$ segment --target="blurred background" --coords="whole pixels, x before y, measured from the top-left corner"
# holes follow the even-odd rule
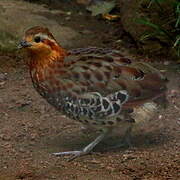
[[[99,39],[104,39],[102,46],[106,46],[118,48],[122,48],[126,47],[131,51],[150,57],[158,58],[158,61],[163,59],[164,57],[179,61],[180,57],[180,4],[178,0],[98,0],[23,0],[12,0],[8,1],[2,0],[0,3],[1,23],[0,30],[1,34],[0,39],[0,49],[15,49],[14,42],[21,37],[20,36],[25,29],[35,25],[43,25],[49,27],[61,43],[67,47],[71,47],[69,40],[74,40],[73,47],[83,45],[83,41],[87,41],[86,36],[90,41],[97,40],[96,34],[98,34]],[[98,44],[92,42],[89,42],[89,46]],[[68,33],[67,36],[64,34]]]

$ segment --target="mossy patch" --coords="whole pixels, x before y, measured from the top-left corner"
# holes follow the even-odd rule
[[[0,30],[0,51],[11,52],[17,50],[17,46],[18,38],[11,34],[11,33],[4,31]]]

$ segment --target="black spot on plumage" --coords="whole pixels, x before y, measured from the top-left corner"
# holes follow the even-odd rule
[[[88,115],[91,119],[93,115],[93,114],[90,110],[88,113]]]
[[[109,125],[113,125],[115,123],[113,121],[109,121],[107,122]]]
[[[105,67],[108,71],[112,71],[112,67],[110,66],[104,66],[104,69]]]
[[[99,105],[101,103],[100,100],[101,99],[96,99],[96,105]]]
[[[111,63],[114,61],[112,57],[108,56],[106,56],[104,60]]]
[[[83,108],[83,112],[85,116],[88,112],[86,108]]]
[[[95,72],[94,74],[96,78],[98,81],[102,81],[103,79],[103,77],[100,72]]]
[[[93,65],[99,68],[103,65],[102,64],[98,62],[94,62]]]
[[[140,70],[139,71],[141,75],[140,75],[142,79],[144,76],[144,72]]]
[[[109,102],[107,100],[103,99],[103,105],[105,109],[107,109],[109,105]]]
[[[133,113],[134,110],[132,109],[127,109],[127,113]]]
[[[132,63],[130,59],[128,58],[122,57],[120,60],[124,61],[126,64],[131,64]]]
[[[79,99],[79,104],[84,104],[84,99]]]
[[[75,113],[78,114],[79,112],[79,108],[77,107],[75,107]]]
[[[72,105],[71,104],[70,108],[73,113],[74,111],[74,106]]]
[[[76,115],[74,118],[76,119],[74,120],[79,120],[79,116]]]
[[[88,70],[90,68],[87,66],[81,66],[84,70]]]
[[[91,99],[90,105],[92,105],[96,102],[95,101],[94,99]]]
[[[90,103],[90,99],[84,99],[84,103],[87,104],[89,104]]]
[[[105,113],[108,115],[112,114],[112,109],[111,108]]]
[[[83,56],[78,59],[81,61],[85,61],[89,59],[89,57],[87,56]]]
[[[131,123],[135,123],[135,120],[133,118],[129,118],[127,121]]]
[[[114,79],[118,79],[120,76],[120,74],[118,74],[113,77]]]
[[[120,92],[118,93],[117,94],[117,99],[119,99],[122,103],[126,100],[127,96],[127,95]]]
[[[100,123],[103,125],[107,124],[103,121]]]
[[[76,98],[75,96],[71,98],[70,101],[72,103],[73,103],[77,100],[77,96]]]
[[[114,113],[117,113],[120,109],[120,105],[119,105],[116,103],[113,104]]]
[[[68,108],[70,108],[70,104],[68,102],[65,107],[66,108],[70,109]]]
[[[139,72],[136,76],[135,74],[135,79],[140,79],[144,77],[144,72],[138,69],[138,73]]]
[[[83,75],[85,79],[89,80],[91,77],[90,73],[84,72]]]
[[[104,74],[108,80],[109,78],[110,80],[111,75],[110,72],[106,72],[105,70]]]
[[[122,119],[118,117],[116,118],[117,122],[123,121],[122,120]]]
[[[100,112],[102,108],[101,105],[99,106],[93,110],[96,112]]]
[[[81,90],[77,89],[74,89],[74,91],[76,94],[80,94]]]

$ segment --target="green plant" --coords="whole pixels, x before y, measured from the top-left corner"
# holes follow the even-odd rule
[[[161,23],[155,23],[147,17],[140,18],[135,20],[138,23],[142,24],[151,28],[153,30],[149,31],[145,31],[141,37],[140,41],[145,41],[149,39],[154,38],[158,39],[161,41],[165,41],[168,46],[175,49],[178,56],[180,57],[180,4],[179,0],[170,1],[171,11],[168,9],[164,9],[165,6],[162,5],[162,3],[170,2],[167,0],[147,0],[148,2],[147,9],[151,10],[152,5],[157,5],[157,7],[159,7],[161,17],[155,17],[157,18],[161,18]]]

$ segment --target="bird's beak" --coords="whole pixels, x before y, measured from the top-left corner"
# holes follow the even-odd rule
[[[24,40],[20,41],[20,43],[18,45],[18,49],[20,49],[32,46],[32,44]]]

